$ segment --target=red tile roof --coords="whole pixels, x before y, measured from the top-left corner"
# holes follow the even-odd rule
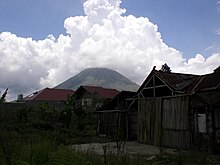
[[[67,100],[68,95],[71,96],[75,93],[74,92],[73,90],[59,89],[54,89],[46,88],[39,91],[35,92],[34,93],[29,95],[24,98],[25,101],[29,101],[33,100],[38,101],[59,101],[63,100],[63,101]]]
[[[104,98],[113,98],[121,92],[117,91],[119,90],[106,88],[94,86],[80,86],[83,88],[87,91],[92,94],[96,94],[101,97]]]

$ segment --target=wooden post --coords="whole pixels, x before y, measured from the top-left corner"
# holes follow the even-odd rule
[[[153,75],[153,97],[155,98],[156,97],[155,84],[155,75]]]
[[[100,113],[96,116],[98,116],[97,119],[97,125],[96,134],[99,135],[100,126],[100,122],[101,114]]]
[[[129,137],[129,128],[128,123],[129,125],[128,120],[128,112],[126,112],[125,116],[126,114],[126,138],[128,141]]]
[[[212,108],[212,105],[210,105],[210,110],[212,121],[212,132],[213,140],[216,141],[216,131],[215,118],[215,112]]]
[[[106,121],[106,138],[108,134],[108,113],[105,113]]]

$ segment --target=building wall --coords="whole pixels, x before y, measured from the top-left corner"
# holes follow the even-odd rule
[[[160,145],[161,131],[161,98],[155,98],[157,99],[151,98],[153,99],[143,99],[139,100],[138,107],[138,132],[137,139],[139,142],[154,145]]]
[[[112,137],[118,136],[119,133],[121,137],[126,137],[126,113],[122,111],[118,111],[112,112],[104,111],[106,112],[100,112],[96,115],[98,115],[99,124],[98,122],[99,129],[98,127],[98,134],[103,134]]]
[[[218,102],[214,103],[216,99],[210,99],[215,93],[215,92],[211,95],[207,94],[207,98],[203,98],[197,95],[195,95],[192,99],[192,107],[194,118],[193,123],[194,121],[193,128],[193,132],[192,134],[193,138],[193,143],[196,145],[203,143],[203,145],[216,144],[216,143],[220,144],[220,105]],[[205,94],[207,93],[202,93]]]
[[[128,136],[127,134],[129,140],[137,140],[137,120],[138,122],[137,118],[137,114],[138,116],[137,110],[131,110],[133,111],[129,111],[128,114],[128,134],[127,132]]]
[[[100,97],[96,95],[92,95],[85,92],[81,95],[79,96],[81,97],[77,97],[76,100],[77,106],[81,106],[84,110],[94,111],[101,107],[104,103],[104,102],[109,100],[102,98],[100,98]]]
[[[189,105],[189,96],[183,96],[179,97],[163,98],[162,115],[162,145],[165,146],[177,148],[189,148],[191,143],[191,130],[190,123],[191,117],[190,113],[191,109]]]
[[[191,138],[190,115],[189,96],[176,96],[172,97],[160,97],[148,99],[140,99],[138,107],[138,142],[154,145],[170,147],[177,148],[189,148],[191,143]]]
[[[97,133],[101,135],[102,134],[112,137],[116,136],[120,136],[120,138],[126,138],[129,140],[136,140],[137,138],[137,111],[131,111],[127,113],[125,110],[115,111],[106,111],[108,110],[100,112],[97,113],[98,121],[97,125],[98,125]]]

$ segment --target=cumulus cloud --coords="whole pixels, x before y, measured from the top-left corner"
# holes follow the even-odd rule
[[[218,53],[212,55],[206,59],[200,54],[188,60],[184,59],[181,53],[174,48],[168,46],[163,40],[157,26],[151,22],[145,17],[136,17],[132,15],[122,16],[127,10],[120,8],[121,0],[88,0],[84,2],[84,8],[85,16],[75,16],[67,18],[64,23],[67,35],[61,34],[57,39],[51,35],[42,40],[36,41],[29,38],[22,38],[8,32],[4,32],[0,33],[0,92],[9,87],[9,95],[22,93],[26,94],[47,86],[52,87],[72,76],[84,69],[90,67],[107,67],[118,71],[137,83],[141,83],[150,71],[156,65],[158,70],[165,62],[171,67],[172,71],[178,71],[188,73],[194,73],[201,74],[210,72],[220,64],[220,54]]]
[[[216,34],[219,35],[220,35],[220,28],[216,30]]]
[[[218,0],[217,3],[217,12],[220,12],[220,0]]]

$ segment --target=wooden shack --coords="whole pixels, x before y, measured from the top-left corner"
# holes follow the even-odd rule
[[[201,139],[200,137],[208,138],[210,141],[215,142],[219,141],[220,105],[219,107],[220,85],[220,73],[218,68],[214,73],[205,75],[197,75],[177,73],[172,73],[169,71],[158,71],[154,68],[141,86],[138,91],[138,128],[137,139],[139,142],[154,145],[178,148],[188,148],[196,144],[197,139]]]
[[[132,98],[134,97],[136,93],[134,92],[126,91],[122,91],[109,102],[105,104],[104,104],[100,110],[96,112],[97,114],[98,119],[97,124],[97,133],[100,135],[105,135],[113,137],[116,136],[121,136],[121,138],[134,139],[138,138],[137,137],[137,104],[135,105]]]

